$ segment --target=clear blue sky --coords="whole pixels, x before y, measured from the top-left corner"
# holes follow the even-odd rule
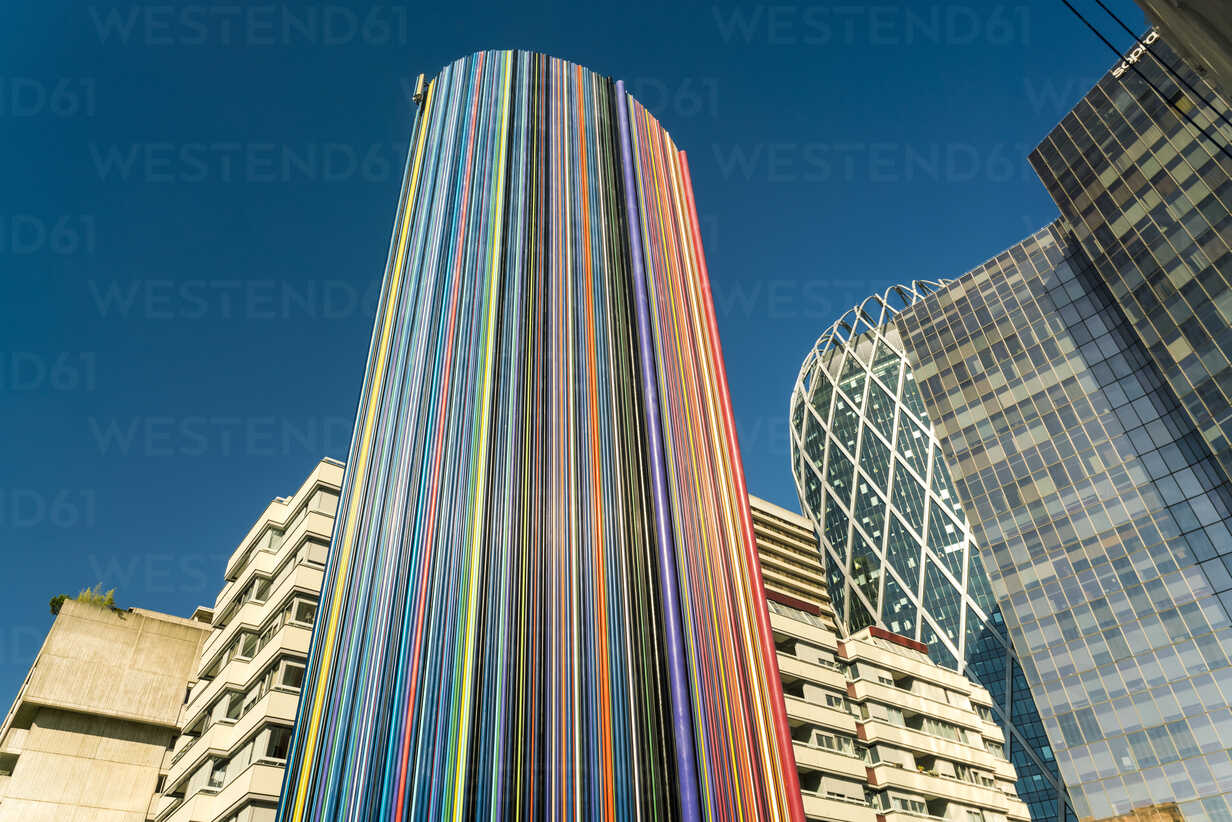
[[[0,603],[0,710],[9,704],[50,623],[47,599],[98,582],[117,589],[118,602],[188,615],[198,603],[212,604],[227,556],[271,497],[292,492],[320,456],[345,457],[412,114],[409,96],[414,77],[476,49],[514,47],[545,51],[625,80],[690,154],[750,489],[798,511],[787,459],[786,403],[802,357],[823,328],[856,301],[895,282],[963,273],[1054,218],[1055,209],[1025,162],[1029,150],[1114,61],[1058,0],[1000,3],[665,4],[670,10],[619,3],[503,3],[227,5],[45,0],[0,8],[0,164],[0,259],[4,289],[0,304],[0,531],[4,585]],[[1144,18],[1129,0],[1111,4],[1137,30]],[[1079,3],[1110,34],[1114,24],[1085,0]]]

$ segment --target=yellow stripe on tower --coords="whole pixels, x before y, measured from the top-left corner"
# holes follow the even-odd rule
[[[435,79],[430,83],[421,115],[421,127],[412,168],[412,174],[406,205],[401,215],[402,221],[378,347],[368,404],[364,412],[364,425],[357,459],[351,476],[352,485],[348,493],[351,503],[338,546],[339,553],[334,578],[340,580],[345,578],[351,556],[359,507],[355,502],[359,497],[359,487],[365,473],[371,449],[373,427],[383,380],[393,319],[397,314],[397,305],[401,282],[402,265],[428,128],[426,122],[433,99]],[[325,640],[314,683],[312,704],[307,718],[308,733],[301,762],[313,764],[325,692],[325,685],[332,662],[340,605],[343,597],[335,593],[327,620],[321,628]],[[302,822],[309,780],[301,773],[296,775],[298,784],[294,801],[292,822]]]
[[[505,172],[507,148],[506,131],[508,126],[510,86],[512,71],[512,54],[504,51],[501,117],[498,135],[499,155],[494,213],[492,240],[488,247],[492,249],[487,281],[487,307],[483,380],[480,404],[480,438],[475,460],[478,474],[473,499],[466,623],[464,641],[464,670],[462,679],[461,712],[458,741],[459,753],[453,795],[453,821],[460,822],[464,804],[459,798],[465,796],[465,783],[468,758],[469,728],[471,716],[471,683],[473,678],[475,630],[480,551],[479,546],[483,536],[483,501],[485,497],[488,440],[491,420],[486,413],[491,397],[497,298],[496,285],[501,257]]]

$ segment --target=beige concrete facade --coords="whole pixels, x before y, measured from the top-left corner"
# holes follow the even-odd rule
[[[226,565],[225,582],[214,604],[210,629],[195,669],[197,678],[177,716],[181,732],[163,758],[164,788],[150,806],[150,817],[158,822],[268,822],[274,819],[317,607],[343,472],[341,463],[323,459],[293,496],[272,501],[236,548]]]
[[[752,496],[751,506],[788,713],[808,819],[838,822],[913,822],[922,818],[955,822],[1025,822],[1030,816],[1015,791],[1016,772],[1004,755],[1004,735],[992,719],[990,694],[964,677],[932,663],[921,644],[872,627],[845,639],[839,636],[811,525],[803,517]]]
[[[123,611],[67,600],[63,605],[0,731],[0,822],[143,822],[159,778],[163,754],[175,735],[180,709],[209,628],[200,622],[137,609]]]

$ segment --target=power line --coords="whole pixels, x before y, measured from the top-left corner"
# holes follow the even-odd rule
[[[1112,43],[1080,12],[1067,0],[1060,1],[1099,39],[1121,59],[1122,52]],[[1187,112],[1173,106],[1179,113],[1220,151],[1232,160],[1232,151],[1218,141],[1200,124]],[[1168,98],[1157,85],[1140,70],[1135,63],[1130,63],[1126,61],[1129,68],[1143,80],[1165,103],[1169,102]]]
[[[1134,38],[1135,42],[1150,53],[1176,80],[1182,84],[1228,126],[1232,127],[1232,122],[1224,113],[1221,106],[1215,104],[1210,101],[1167,61],[1159,54],[1150,50],[1149,45],[1142,40],[1122,19],[1122,18],[1109,8],[1103,0],[1094,0],[1127,34]],[[1220,97],[1216,95],[1216,101]]]

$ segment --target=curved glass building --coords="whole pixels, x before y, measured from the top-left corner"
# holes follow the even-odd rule
[[[873,624],[926,644],[934,661],[967,675],[990,691],[1019,777],[1017,788],[1036,820],[1062,819],[1064,791],[1053,754],[1015,653],[932,425],[893,320],[898,312],[943,287],[944,283],[917,281],[869,298],[839,318],[821,337],[805,359],[791,398],[791,463],[802,507],[818,532],[832,600],[840,626],[851,633]]]

